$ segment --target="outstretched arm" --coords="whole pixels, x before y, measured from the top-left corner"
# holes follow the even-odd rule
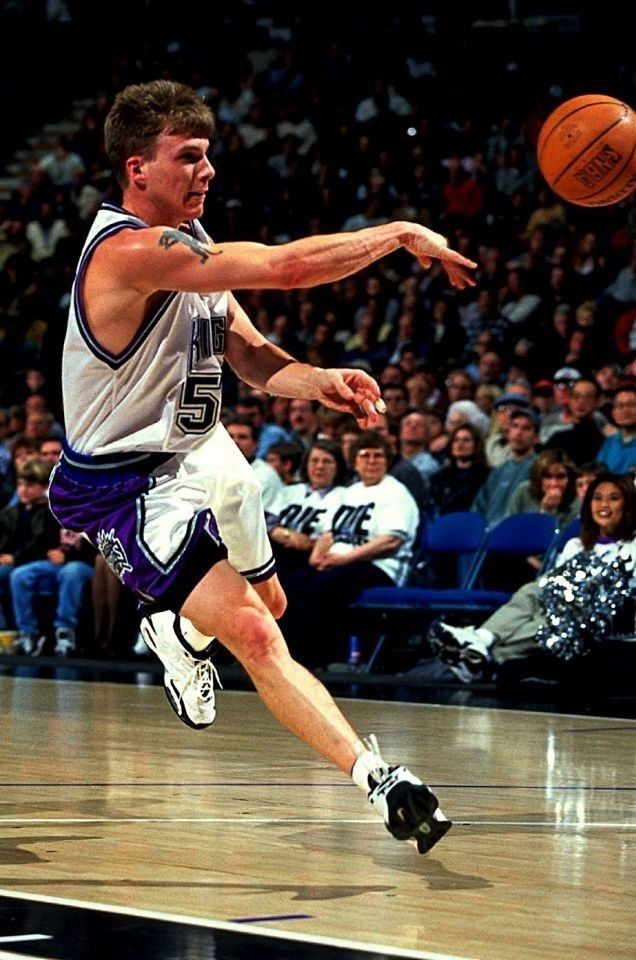
[[[374,405],[380,397],[380,391],[376,382],[363,371],[355,369],[323,369],[299,362],[277,346],[269,342],[253,325],[245,312],[231,294],[229,304],[229,331],[226,352],[227,361],[240,379],[251,385],[274,395],[317,400],[327,406],[350,413],[354,416],[362,428],[372,427],[378,421]]]
[[[153,227],[141,230],[124,231],[103,244],[110,262],[105,268],[115,270],[118,282],[144,295],[165,289],[195,292],[258,288],[269,289],[289,289],[309,287],[338,280],[357,272],[400,248],[407,250],[426,268],[434,257],[441,260],[453,286],[460,288],[475,285],[469,271],[477,265],[449,247],[443,236],[415,223],[398,221],[393,223],[346,233],[313,236],[278,246],[268,246],[252,242],[204,243],[172,227]]]

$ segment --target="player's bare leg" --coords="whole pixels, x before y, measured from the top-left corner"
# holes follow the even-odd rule
[[[324,686],[301,665],[292,659],[277,624],[256,592],[225,560],[214,566],[191,593],[180,611],[204,636],[216,635],[245,668],[267,708],[288,729],[323,756],[351,776],[383,818],[387,828],[396,838],[413,840],[420,852],[427,852],[447,831],[452,824],[443,815],[432,792],[404,767],[388,766],[381,757],[375,740],[365,744],[347,721]]]
[[[249,675],[266,706],[281,723],[348,774],[357,757],[365,748],[324,687],[311,673],[291,658],[277,624],[256,591],[225,560],[214,566],[192,592],[179,612],[205,635],[216,636],[241,663]]]

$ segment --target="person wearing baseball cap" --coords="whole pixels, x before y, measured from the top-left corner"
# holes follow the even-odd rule
[[[569,399],[570,413],[570,424],[553,433],[545,445],[546,449],[559,448],[565,451],[577,465],[589,461],[594,461],[604,440],[604,436],[595,419],[594,415],[598,408],[600,393],[599,385],[592,379],[580,377],[572,386]]]
[[[562,384],[567,384],[569,385],[581,379],[583,375],[580,371],[573,367],[565,366],[556,371],[553,378],[555,385]]]
[[[531,410],[531,404],[527,397],[517,392],[505,391],[494,403],[495,410],[496,428],[487,439],[485,446],[486,459],[489,466],[496,467],[511,459],[512,453],[508,440],[508,430],[511,414],[517,410]]]
[[[569,427],[572,423],[570,411],[570,395],[572,386],[582,378],[582,374],[575,367],[564,366],[556,370],[553,379],[553,398],[554,402],[551,411],[542,413],[541,443],[545,444],[555,432]]]
[[[518,408],[509,414],[508,439],[512,454],[509,459],[492,470],[477,494],[471,509],[483,514],[489,525],[496,523],[504,517],[509,497],[521,482],[528,479],[532,465],[536,458],[536,447],[539,429],[539,417],[532,408],[526,409]]]

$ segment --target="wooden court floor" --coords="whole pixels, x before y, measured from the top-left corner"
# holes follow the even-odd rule
[[[406,763],[432,785],[455,828],[426,858],[391,838],[355,786],[275,724],[252,692],[219,693],[219,719],[208,731],[192,731],[178,723],[160,688],[3,677],[0,681],[0,892],[109,905],[115,912],[140,911],[137,919],[157,913],[196,919],[200,923],[241,924],[309,942],[353,942],[378,954],[491,960],[636,958],[636,721],[416,704],[343,701],[343,708],[361,734],[377,733],[385,758]],[[0,957],[63,956],[39,951],[37,939],[20,948],[0,927]],[[283,939],[276,956],[288,956]]]

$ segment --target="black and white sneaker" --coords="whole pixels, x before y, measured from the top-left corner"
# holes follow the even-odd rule
[[[32,634],[20,632],[15,642],[14,648],[14,652],[20,654],[28,656],[39,656],[44,650],[47,639],[46,635],[41,635],[37,633]]]
[[[437,620],[429,626],[428,639],[431,649],[449,668],[460,681],[467,684],[486,678],[492,665],[490,654],[490,647],[495,637],[489,630],[472,626],[456,627]]]
[[[194,729],[202,729],[211,725],[216,717],[214,682],[222,689],[216,668],[208,657],[213,641],[203,650],[198,651],[191,647],[187,639],[188,630],[196,630],[189,622],[169,611],[161,611],[142,618],[140,632],[146,644],[160,659],[164,667],[164,688],[169,702],[182,722]]]
[[[75,631],[69,628],[57,628],[56,632],[54,652],[56,656],[63,657],[67,657],[73,654],[76,648],[76,642]]]
[[[369,789],[368,800],[383,818],[386,828],[397,840],[407,840],[414,844],[420,854],[427,853],[451,828],[453,822],[444,817],[434,793],[404,766],[390,766],[381,758],[376,736],[370,735],[367,745],[377,758],[377,768],[368,775]]]

